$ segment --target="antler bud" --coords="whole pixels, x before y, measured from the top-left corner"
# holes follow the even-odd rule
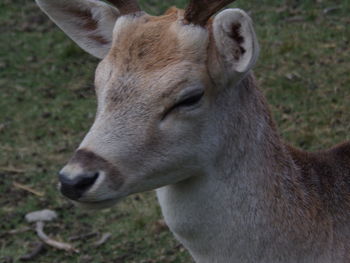
[[[236,0],[191,0],[190,3],[187,8],[186,8],[184,17],[186,22],[196,24],[201,26],[205,26],[210,17],[218,11],[227,5],[235,1]]]
[[[136,0],[106,0],[118,8],[119,11],[121,15],[125,15],[138,12],[141,11],[141,10]]]

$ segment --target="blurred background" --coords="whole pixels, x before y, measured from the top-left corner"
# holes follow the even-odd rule
[[[96,105],[93,84],[94,70],[98,61],[82,51],[57,28],[39,9],[32,0],[1,0],[0,5],[0,263],[21,262],[21,257],[30,253],[39,245],[33,226],[25,221],[24,216],[29,212],[42,209],[52,209],[58,213],[58,219],[46,225],[45,230],[53,239],[68,241],[81,251],[76,253],[46,248],[32,258],[32,262],[68,263],[75,262],[133,262],[137,263],[192,262],[187,252],[174,238],[164,225],[159,207],[153,192],[134,195],[124,200],[113,208],[101,211],[84,211],[77,209],[60,195],[56,189],[58,171],[73,152],[93,122]],[[316,150],[325,148],[350,138],[350,0],[239,0],[231,7],[239,7],[249,12],[253,19],[262,50],[255,72],[262,90],[267,97],[283,138],[293,144],[306,150]],[[142,0],[141,7],[151,14],[160,14],[172,5],[184,7],[187,1],[181,0],[164,1],[156,0]],[[111,234],[110,238],[97,248],[94,244],[105,233]]]

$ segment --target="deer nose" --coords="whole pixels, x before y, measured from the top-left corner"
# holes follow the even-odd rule
[[[68,175],[60,171],[59,176],[59,180],[61,184],[61,193],[70,199],[74,200],[78,200],[83,194],[83,193],[91,187],[95,182],[99,176],[99,172],[93,172],[81,174],[77,175],[72,178]]]

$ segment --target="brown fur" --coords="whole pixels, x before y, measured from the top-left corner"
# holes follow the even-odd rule
[[[350,214],[350,142],[347,142],[334,147],[328,150],[313,153],[302,151],[293,147],[288,145],[287,148],[301,174],[301,182],[310,193],[312,193],[326,211],[336,217],[342,217],[344,213]]]
[[[182,15],[183,11],[174,7],[169,9],[163,16],[157,17],[147,15],[137,18],[131,23],[123,27],[112,47],[109,55],[111,58],[108,63],[113,63],[113,72],[109,73],[110,78],[111,88],[107,90],[108,104],[108,110],[127,108],[136,102],[131,102],[128,100],[137,97],[145,103],[145,98],[143,94],[146,87],[150,93],[154,93],[154,99],[150,103],[163,104],[167,98],[173,99],[171,95],[176,93],[186,85],[191,79],[190,71],[198,71],[198,65],[203,56],[199,56],[192,50],[187,50],[181,45],[180,41],[173,28],[175,24]],[[176,72],[186,72],[189,76],[182,74],[182,78],[170,78],[165,80],[164,74],[169,74]],[[164,105],[163,108],[169,108],[174,103],[168,99],[170,105]],[[159,81],[163,78],[166,82]],[[146,113],[142,117],[147,118]],[[141,103],[137,106],[142,107]]]
[[[285,236],[289,238],[282,238],[282,242],[286,240],[297,242],[288,244],[294,246],[299,243],[306,248],[323,251],[331,251],[334,262],[338,262],[338,260],[350,260],[350,246],[348,234],[350,230],[349,222],[350,216],[350,141],[327,150],[316,152],[308,152],[286,145],[286,160],[291,157],[291,163],[284,163],[288,167],[292,164],[291,171],[286,178],[279,178],[276,183],[279,195],[271,197],[275,203],[273,220],[275,226],[280,232],[282,237]]]
[[[240,102],[250,108],[250,112],[244,111],[245,117],[252,121],[256,115],[261,119],[265,119],[268,126],[263,143],[263,147],[267,158],[265,162],[266,167],[261,167],[262,170],[268,168],[262,180],[264,183],[258,186],[265,190],[267,203],[266,210],[266,216],[274,229],[268,231],[275,232],[275,242],[283,244],[293,250],[299,246],[301,251],[311,249],[323,251],[335,251],[333,255],[335,262],[345,259],[350,259],[350,246],[348,234],[350,230],[349,222],[350,218],[350,142],[345,142],[330,149],[317,152],[309,152],[298,149],[288,144],[283,143],[278,133],[266,100],[257,85],[251,73],[242,82],[240,89]],[[245,133],[250,129],[245,127]],[[300,255],[302,261],[304,255]],[[255,106],[249,105],[250,102]]]
[[[176,10],[174,10],[161,17],[156,17],[148,16],[144,18],[144,23],[135,23],[125,28],[125,32],[134,32],[131,34],[120,34],[120,36],[114,44],[111,53],[119,59],[115,61],[119,64],[115,65],[121,70],[136,72],[142,72],[146,73],[150,71],[154,71],[179,62],[185,57],[180,50],[176,36],[169,29],[172,24],[177,18],[177,14]],[[126,49],[122,47],[129,47]]]

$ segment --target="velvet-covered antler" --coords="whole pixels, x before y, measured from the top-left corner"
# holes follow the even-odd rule
[[[205,26],[210,17],[218,11],[229,4],[235,1],[236,0],[191,0],[188,6],[185,11],[185,15],[184,17],[186,22],[199,25],[201,26]]]
[[[119,11],[121,15],[125,15],[141,11],[141,10],[137,2],[137,0],[106,0],[118,8]]]

